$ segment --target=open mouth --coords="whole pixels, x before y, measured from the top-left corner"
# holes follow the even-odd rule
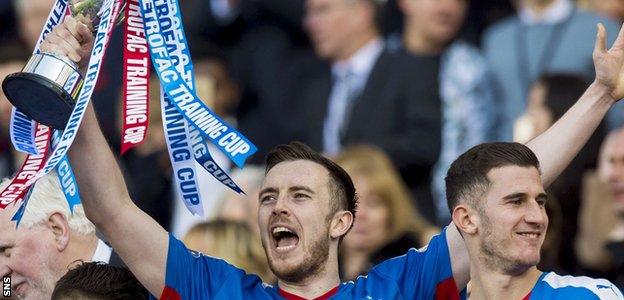
[[[523,237],[531,239],[536,239],[540,237],[541,235],[541,233],[539,232],[518,232],[517,234]]]
[[[277,226],[272,228],[271,233],[275,247],[276,251],[283,253],[295,249],[299,242],[299,237],[293,230],[283,226]]]

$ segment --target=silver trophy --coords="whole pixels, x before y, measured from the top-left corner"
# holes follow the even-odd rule
[[[4,93],[10,102],[17,108],[32,119],[40,123],[56,129],[64,129],[74,106],[75,100],[79,93],[83,83],[83,78],[77,65],[66,57],[50,53],[43,52],[32,55],[21,72],[11,74],[4,79],[2,86]],[[104,0],[70,0],[70,8],[72,16],[89,27],[93,31],[97,28],[100,20],[99,13]],[[124,14],[122,6],[119,14],[118,23],[122,22]]]

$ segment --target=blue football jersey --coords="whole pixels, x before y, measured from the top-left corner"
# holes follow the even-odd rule
[[[544,272],[540,277],[530,294],[525,297],[524,300],[541,299],[600,299],[609,300],[611,299],[624,300],[622,293],[616,286],[607,280],[603,279],[595,279],[587,277],[563,276],[557,274],[553,272]]]
[[[453,278],[445,229],[440,234],[433,237],[427,246],[420,249],[411,249],[404,255],[387,260],[373,267],[367,276],[360,276],[356,280],[340,284],[332,299],[458,299],[458,292]],[[258,276],[249,274],[221,259],[210,257],[186,248],[182,242],[170,235],[166,269],[165,287],[162,299],[226,299],[230,300],[247,299],[284,299],[280,296],[278,287],[263,283]]]

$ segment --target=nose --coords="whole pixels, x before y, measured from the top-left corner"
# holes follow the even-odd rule
[[[1,277],[8,276],[12,273],[11,269],[7,266],[5,262],[1,262],[3,263],[0,263],[0,275]]]
[[[288,204],[288,200],[287,197],[283,196],[282,196],[277,199],[273,208],[272,214],[277,215],[283,215],[287,216],[291,213],[290,212]]]
[[[616,183],[621,181],[624,180],[624,161],[620,162],[617,162],[612,164],[611,168],[608,169],[608,180],[611,182]]]
[[[544,207],[540,205],[537,201],[531,201],[526,210],[524,218],[527,223],[538,226],[540,229],[546,226],[547,222],[547,217],[546,212]]]

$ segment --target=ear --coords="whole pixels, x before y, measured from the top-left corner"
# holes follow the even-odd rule
[[[465,204],[461,204],[456,206],[453,210],[452,215],[452,221],[462,233],[470,235],[475,235],[478,231],[478,225],[479,221],[478,218],[471,208]]]
[[[349,230],[354,220],[353,214],[348,211],[341,211],[336,213],[332,219],[330,226],[330,236],[333,240],[341,237],[345,235]]]
[[[47,226],[52,232],[54,236],[55,240],[55,244],[58,251],[63,251],[67,246],[69,242],[70,234],[70,230],[69,225],[67,220],[63,214],[59,212],[53,212],[49,217],[47,221]]]

